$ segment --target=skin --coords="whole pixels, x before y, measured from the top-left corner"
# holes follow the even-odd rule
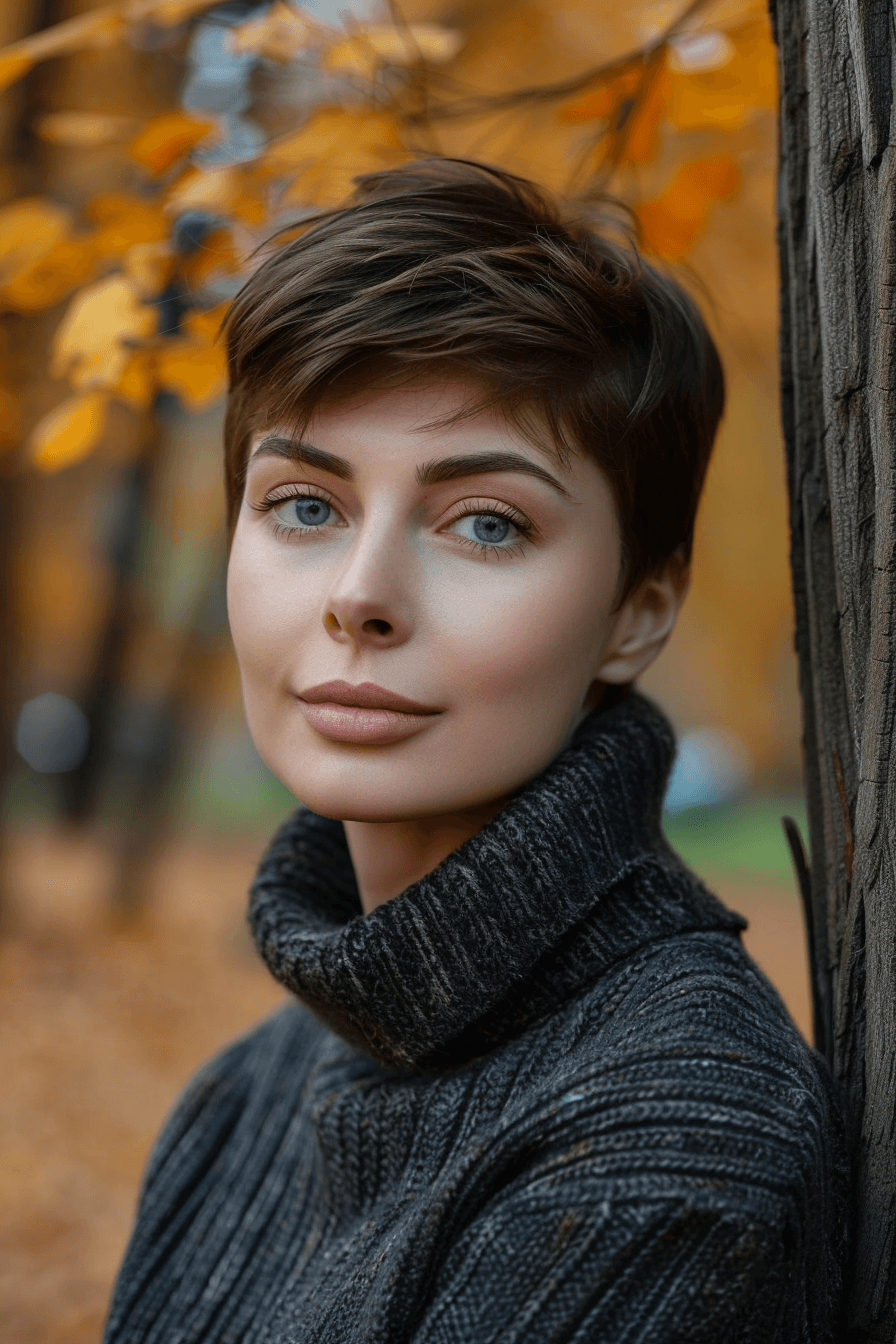
[[[305,457],[287,429],[269,429],[254,439],[228,571],[228,606],[250,730],[263,760],[303,804],[322,815],[343,820],[365,913],[401,892],[477,831],[555,758],[608,685],[631,682],[655,659],[670,633],[687,587],[687,567],[679,557],[618,604],[621,545],[610,483],[591,458],[576,456],[564,467],[550,446],[534,447],[493,408],[451,425],[433,425],[482,395],[479,386],[463,379],[432,376],[408,386],[349,394],[323,404],[303,435]],[[438,711],[419,720],[414,734],[389,744],[334,741],[317,730],[300,692],[334,679],[374,683]],[[476,474],[456,464],[450,479],[427,463],[493,453],[515,455],[513,469]],[[334,472],[320,453],[341,459]],[[323,502],[296,505],[297,494]]]

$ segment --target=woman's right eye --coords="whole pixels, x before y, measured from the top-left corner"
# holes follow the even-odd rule
[[[290,530],[309,530],[317,528],[330,521],[334,511],[329,502],[319,496],[295,496],[282,501],[271,510],[280,527]]]

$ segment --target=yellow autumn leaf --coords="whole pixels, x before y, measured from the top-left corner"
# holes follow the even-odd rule
[[[151,352],[144,350],[136,350],[129,356],[114,390],[114,396],[137,411],[144,410],[152,403],[157,387],[154,356]]]
[[[225,353],[221,345],[211,345],[187,338],[177,338],[165,344],[156,354],[156,365],[159,384],[164,390],[175,393],[187,410],[200,411],[212,405],[224,395],[227,385],[227,373]]]
[[[130,354],[129,346],[143,341],[155,332],[157,325],[157,311],[142,302],[132,282],[124,275],[112,275],[86,288],[75,296],[52,341],[50,372],[55,377],[67,376],[73,386],[81,390],[99,387],[114,388],[121,377]]]
[[[71,111],[45,114],[34,122],[34,127],[40,137],[48,142],[69,147],[93,147],[115,143],[125,139],[135,126],[133,118],[108,114]]]
[[[740,167],[730,155],[717,155],[694,161],[681,168],[665,191],[653,201],[643,203],[636,211],[645,247],[673,261],[683,257],[707,226],[711,207],[717,201],[729,199],[738,191],[741,180]]]
[[[34,64],[33,59],[22,51],[8,50],[0,53],[0,91],[5,89],[28,72]]]
[[[163,173],[202,141],[208,138],[217,125],[212,119],[193,116],[184,112],[173,112],[154,118],[146,124],[130,145],[130,154],[139,163],[157,175]]]
[[[8,306],[17,312],[34,312],[53,306],[94,275],[97,269],[98,259],[91,235],[61,240],[30,267],[21,270],[3,285],[2,296]]]
[[[204,311],[196,310],[190,313],[185,319],[183,325],[188,332],[199,341],[211,344],[218,340],[221,326],[229,306],[226,302]]]
[[[95,233],[91,235],[95,249],[99,255],[110,259],[122,256],[137,244],[161,242],[169,237],[169,225],[160,205],[123,193],[112,192],[96,196],[89,203],[85,212],[89,220],[97,226]]]
[[[165,242],[139,242],[129,247],[123,256],[123,265],[124,273],[133,284],[140,297],[145,299],[156,297],[167,284],[173,269],[174,259],[170,246]]]
[[[101,438],[106,426],[109,398],[105,393],[93,392],[69,398],[42,418],[35,427],[29,438],[30,458],[40,471],[53,472],[71,466],[87,457]]]
[[[46,200],[38,197],[22,198],[0,209],[0,287],[5,287],[9,280],[34,266],[39,261],[70,232],[70,216],[68,212]]]
[[[300,129],[273,143],[261,161],[262,168],[274,175],[293,179],[285,195],[285,201],[324,205],[337,204],[350,190],[354,178],[361,174],[398,165],[411,157],[402,142],[400,128],[394,117],[385,111],[330,106],[317,109]]]
[[[323,59],[324,69],[369,77],[382,65],[408,66],[423,61],[439,64],[452,60],[463,44],[463,38],[456,30],[430,23],[419,23],[401,27],[390,25],[374,25],[357,30],[329,47]]]
[[[251,225],[264,223],[267,218],[267,205],[259,191],[252,172],[241,166],[229,166],[207,170],[190,166],[167,193],[164,210],[170,216],[176,216],[188,210],[201,210],[242,220]]]
[[[234,27],[230,37],[230,47],[237,52],[253,52],[270,60],[285,64],[291,62],[303,51],[314,45],[320,40],[322,31],[304,12],[281,0],[276,0],[264,16]]]

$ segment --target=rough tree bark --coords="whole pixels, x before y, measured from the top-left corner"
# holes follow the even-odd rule
[[[891,0],[771,0],[781,75],[779,225],[782,289],[782,399],[792,526],[792,560],[803,715],[811,858],[810,876],[817,1046],[826,1054],[842,1090],[854,1166],[853,1249],[848,1274],[848,1340],[896,1341],[896,754],[892,749],[896,703],[894,619],[896,516],[896,131],[893,96],[896,53]]]

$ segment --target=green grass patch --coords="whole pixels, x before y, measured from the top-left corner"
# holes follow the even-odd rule
[[[793,876],[792,862],[781,822],[781,816],[790,815],[797,821],[804,838],[807,834],[805,809],[801,799],[759,795],[747,797],[731,805],[690,810],[667,817],[663,827],[671,844],[696,872],[725,872],[763,879],[786,879]]]

